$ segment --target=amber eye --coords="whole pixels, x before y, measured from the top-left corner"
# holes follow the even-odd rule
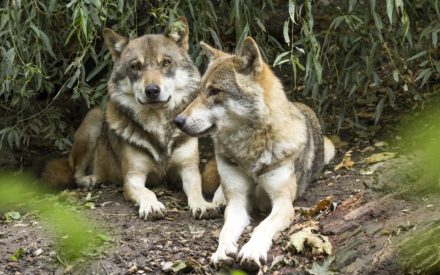
[[[137,71],[142,69],[142,64],[139,62],[135,62],[130,65],[130,69]]]
[[[169,66],[171,64],[171,60],[167,59],[165,59],[162,61],[162,65],[165,67]]]
[[[223,90],[216,88],[211,88],[208,93],[209,96],[214,96],[221,92]]]

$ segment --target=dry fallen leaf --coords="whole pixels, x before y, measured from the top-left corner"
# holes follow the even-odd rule
[[[292,248],[298,253],[304,250],[305,246],[309,246],[312,250],[312,254],[316,255],[323,254],[332,255],[332,246],[327,236],[324,236],[314,232],[319,228],[313,226],[309,227],[302,229],[302,230],[291,235],[289,240],[288,247]]]
[[[312,217],[313,217],[322,212],[325,211],[331,207],[332,203],[332,197],[326,197],[328,198],[324,199],[319,202],[312,208],[308,210],[307,216]]]
[[[340,169],[343,168],[349,169],[355,165],[355,162],[351,159],[351,155],[352,151],[350,150],[345,153],[342,162],[335,166],[335,171]]]
[[[169,273],[167,272],[176,274],[174,273],[182,272],[189,267],[186,262],[181,260],[176,260],[178,261],[172,262],[170,261],[162,263],[161,264],[162,271],[167,273]]]
[[[381,152],[383,153],[379,153],[371,155],[371,156],[364,159],[364,162],[368,164],[376,163],[384,161],[390,159],[394,158],[397,154],[396,152]]]
[[[202,228],[197,227],[190,224],[188,225],[190,233],[193,235],[193,239],[196,238],[200,238],[204,234],[205,230]]]

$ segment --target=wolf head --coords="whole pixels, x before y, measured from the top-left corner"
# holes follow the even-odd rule
[[[189,32],[187,20],[181,16],[164,34],[149,34],[130,40],[109,29],[104,30],[103,35],[105,43],[111,53],[114,64],[111,76],[108,84],[110,97],[121,104],[131,108],[137,108],[141,105],[155,108],[168,106],[172,108],[190,94],[196,91],[200,77],[197,69],[193,64],[187,53]]]
[[[262,58],[258,46],[252,38],[247,37],[240,48],[234,56],[215,49],[202,42],[201,46],[205,52],[209,56],[210,62],[206,72],[203,76],[199,87],[200,93],[196,99],[187,107],[185,111],[175,118],[175,123],[181,130],[190,135],[197,136],[203,136],[219,130],[232,130],[237,129],[240,125],[258,123],[264,117],[267,110],[265,102],[273,85],[279,82]]]

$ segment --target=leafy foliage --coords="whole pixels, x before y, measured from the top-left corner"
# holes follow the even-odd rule
[[[338,130],[345,121],[351,126],[366,127],[358,119],[362,117],[371,118],[377,124],[385,107],[396,108],[396,101],[401,94],[412,93],[413,100],[421,100],[427,85],[439,79],[440,69],[438,35],[440,31],[440,1],[410,1],[396,0],[378,1],[374,0],[366,1],[322,1],[315,3],[311,0],[298,1],[289,0],[289,17],[284,26],[284,40],[290,47],[275,59],[274,65],[291,63],[295,79],[299,74],[304,81],[304,95],[313,97],[321,115],[331,112],[338,116]],[[320,18],[322,22],[318,26],[315,18]],[[295,32],[295,28],[300,28],[300,35]],[[301,56],[304,64],[297,62]],[[371,106],[370,110],[358,108]],[[292,43],[298,35],[299,39]]]
[[[339,127],[344,124],[350,126],[365,127],[360,118],[373,117],[372,121],[377,123],[384,109],[396,107],[396,99],[402,94],[410,94],[415,101],[423,98],[425,89],[439,78],[440,66],[438,59],[438,36],[440,29],[440,15],[439,0],[336,1],[289,0],[289,2],[266,0],[178,1],[108,0],[58,0],[38,1],[6,1],[0,9],[0,108],[3,115],[0,124],[0,145],[23,149],[29,146],[54,146],[61,150],[67,150],[75,127],[88,108],[106,103],[106,82],[111,64],[111,57],[103,45],[101,34],[104,27],[109,27],[125,36],[133,37],[147,33],[160,32],[179,15],[184,15],[190,20],[191,36],[191,54],[197,66],[202,67],[206,61],[200,53],[199,41],[206,41],[221,49],[230,51],[249,34],[256,39],[266,60],[273,64],[292,68],[295,86],[303,92],[302,96],[312,98],[321,116],[331,114]],[[276,34],[271,27],[277,22],[274,17],[287,19],[279,26],[280,34]]]

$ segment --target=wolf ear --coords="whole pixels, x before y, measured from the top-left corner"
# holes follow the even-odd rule
[[[113,61],[117,60],[120,56],[123,50],[128,43],[128,38],[122,36],[118,34],[112,30],[107,28],[106,27],[103,31],[103,33],[104,41],[112,56]]]
[[[254,40],[250,37],[246,37],[243,42],[241,47],[234,58],[234,62],[238,71],[247,74],[254,73],[258,74],[263,70],[263,66],[264,62],[261,56],[258,46]]]
[[[166,29],[165,34],[168,38],[169,37],[175,41],[177,45],[184,49],[186,51],[188,51],[189,47],[189,28],[187,19],[183,16],[180,16],[179,18]]]
[[[206,43],[202,41],[201,43],[200,41],[200,46],[205,54],[208,56],[209,60],[209,62],[211,62],[219,57],[224,54],[223,52],[214,48]]]

